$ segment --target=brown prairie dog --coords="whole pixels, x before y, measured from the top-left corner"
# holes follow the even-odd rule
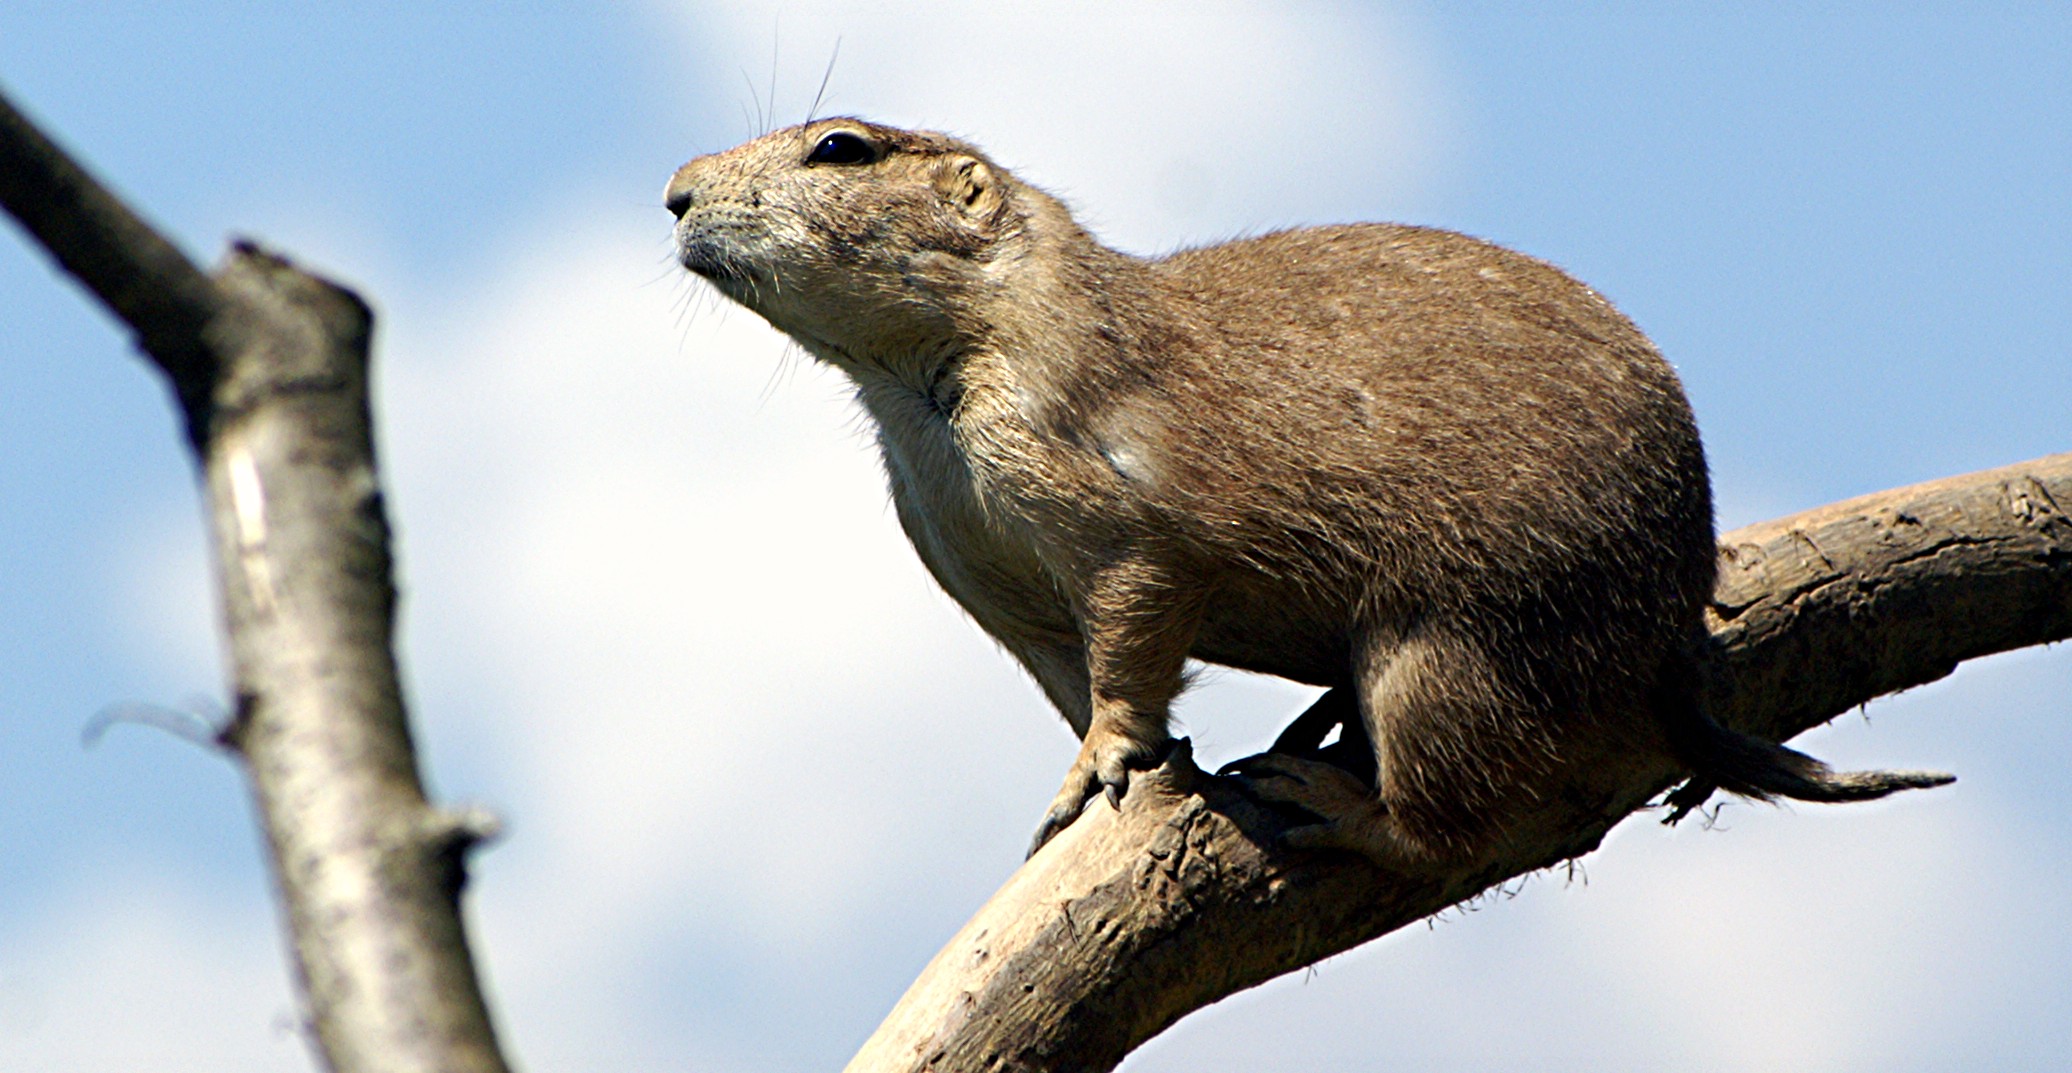
[[[849,376],[874,423],[899,520],[935,580],[1026,667],[1083,743],[1037,835],[1038,847],[1101,792],[1119,801],[1132,771],[1156,765],[1168,743],[1168,713],[1189,656],[1330,688],[1275,752],[1245,768],[1257,792],[1322,818],[1289,836],[1299,846],[1351,849],[1398,870],[1470,861],[1495,849],[1551,793],[1588,793],[1638,769],[1693,776],[1672,802],[1687,810],[1715,790],[1845,801],[1948,780],[1926,773],[1835,773],[1804,755],[1717,727],[1696,707],[1692,649],[1716,569],[1709,486],[1697,430],[1674,373],[1642,333],[1596,293],[1544,262],[1451,232],[1374,223],[1285,231],[1146,260],[1104,248],[1057,202],[954,138],[838,117],[786,129],[683,165],[666,188],[682,264]],[[1333,766],[1316,744],[1339,723],[1354,760]]]

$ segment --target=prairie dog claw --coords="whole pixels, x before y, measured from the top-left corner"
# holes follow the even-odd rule
[[[1388,809],[1373,788],[1348,771],[1333,764],[1269,752],[1227,765],[1222,772],[1242,778],[1253,795],[1267,804],[1292,807],[1316,816],[1319,822],[1291,827],[1281,836],[1288,847],[1305,850],[1338,850],[1356,853],[1387,867],[1400,868],[1407,862],[1401,840],[1392,827]]]
[[[1129,788],[1131,769],[1146,770],[1157,766],[1170,750],[1172,738],[1147,744],[1119,733],[1105,731],[1097,724],[1084,741],[1079,753],[1032,840],[1028,854],[1031,858],[1053,837],[1072,823],[1094,797],[1101,796],[1118,811]]]

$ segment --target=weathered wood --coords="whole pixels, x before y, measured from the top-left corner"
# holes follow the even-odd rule
[[[374,463],[367,392],[370,311],[356,296],[249,245],[238,245],[213,277],[205,275],[0,98],[0,203],[126,324],[176,388],[203,474],[231,650],[235,717],[221,739],[247,765],[289,921],[297,968],[324,1064],[338,1073],[500,1073],[504,1070],[457,911],[464,851],[491,828],[487,817],[436,809],[425,800],[407,726],[391,635],[395,601],[386,522]]]
[[[228,300],[208,331],[221,369],[204,456],[207,489],[230,637],[237,714],[223,737],[247,760],[322,1052],[336,1071],[504,1071],[458,916],[464,850],[489,831],[487,818],[431,807],[419,781],[391,642],[394,602],[387,526],[374,465],[366,392],[368,310],[354,295],[248,247],[237,249],[215,279]]]
[[[1192,1010],[1412,923],[1502,881],[1589,852],[1612,826],[1670,786],[1675,773],[1637,771],[1628,783],[1556,803],[1492,867],[1433,880],[1390,876],[1350,857],[1293,853],[1278,848],[1277,834],[1290,822],[1247,799],[1238,781],[1201,774],[1183,748],[1155,775],[1137,780],[1119,812],[1098,804],[1021,869],[941,951],[847,1068],[852,1072],[1006,1070],[1075,1073],[1113,1068],[1130,1050]],[[2072,453],[1890,491],[1725,534],[1708,665],[1708,709],[1725,724],[1782,740],[1880,695],[1941,677],[1965,658],[2072,637]]]

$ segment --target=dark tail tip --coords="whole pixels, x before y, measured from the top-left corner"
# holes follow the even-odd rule
[[[1818,802],[1851,802],[1880,798],[1896,792],[1945,785],[1955,781],[1954,774],[1926,771],[1861,771],[1837,772],[1811,756],[1719,726],[1701,713],[1694,712],[1676,728],[1674,743],[1683,761],[1696,772],[1693,777],[1664,800],[1672,812],[1665,822],[1673,824],[1704,803],[1715,790],[1723,790],[1767,801],[1779,797]]]

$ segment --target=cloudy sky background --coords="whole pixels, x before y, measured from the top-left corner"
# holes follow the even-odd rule
[[[348,19],[306,6],[23,3],[0,7],[0,84],[204,261],[233,233],[255,235],[363,290],[380,312],[379,421],[404,574],[405,664],[434,791],[497,808],[510,837],[479,859],[469,907],[509,1047],[531,1070],[755,1070],[839,1067],[936,949],[1010,872],[1074,745],[1033,688],[929,583],[901,539],[843,384],[673,271],[659,190],[675,164],[804,115],[840,40],[822,109],[959,132],[1067,200],[1112,244],[1147,253],[1286,225],[1391,218],[1459,228],[1561,263],[1621,304],[1680,367],[1708,439],[1726,528],[1850,495],[2072,448],[2072,17],[2052,12],[1866,14],[1522,18],[1495,7],[1194,5],[1187,16],[1113,6],[814,8],[732,5],[372,4]],[[1717,831],[1629,823],[1570,882],[1555,875],[1198,1013],[1130,1059],[1133,1072],[1210,1069],[2040,1069],[2072,1050],[2072,827],[2065,814],[2072,652],[1996,657],[1802,739],[1833,761],[1954,769],[1956,787],[1853,808],[1729,806]],[[83,749],[80,730],[111,703],[149,703],[216,717],[224,693],[194,486],[164,394],[108,320],[9,228],[0,267],[0,1069],[307,1070],[244,790],[224,760],[137,726]],[[1276,683],[1223,674],[1183,703],[1182,719],[1210,762],[1261,747],[1302,696]]]

